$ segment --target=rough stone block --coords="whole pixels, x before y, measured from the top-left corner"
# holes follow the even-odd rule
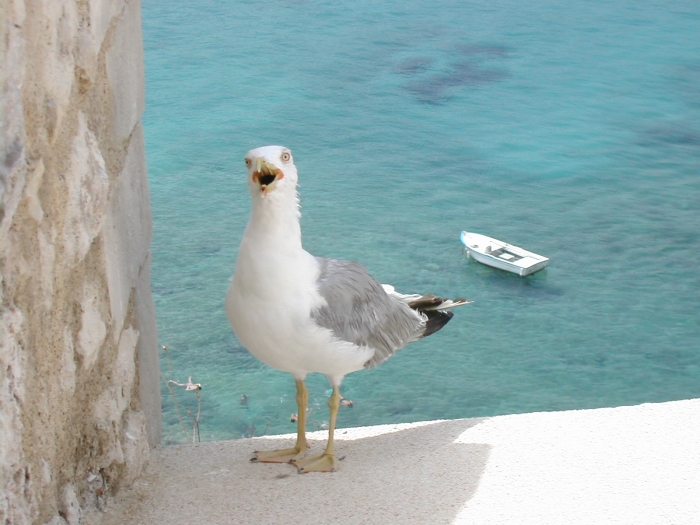
[[[24,78],[24,62],[22,54],[23,38],[20,29],[15,25],[21,23],[21,17],[17,16],[13,20],[8,12],[7,21],[3,20],[7,30],[0,33],[4,40],[2,49],[5,53],[0,64],[0,122],[0,235],[6,236],[13,216],[21,198],[25,182],[25,139],[23,105],[21,94],[21,88]]]
[[[75,393],[76,379],[75,347],[73,343],[72,334],[69,326],[64,326],[64,336],[63,338],[65,347],[63,352],[59,380],[61,390],[67,393],[71,396]]]
[[[0,318],[0,522],[76,525],[82,521],[84,510],[103,505],[114,492],[135,480],[148,456],[146,417],[133,400],[137,378],[143,373],[148,424],[160,431],[156,321],[150,292],[149,253],[152,231],[143,134],[139,121],[145,105],[140,0],[8,0],[0,9]],[[101,62],[104,58],[108,85],[103,85]],[[134,308],[125,327],[130,297]],[[109,488],[102,471],[109,468]],[[142,368],[136,356],[146,355]],[[99,92],[89,90],[99,82]]]
[[[145,108],[145,88],[141,23],[141,5],[140,0],[130,0],[126,6],[117,24],[110,47],[106,54],[106,60],[108,79],[112,93],[114,108],[113,133],[117,141],[125,140],[140,121],[141,116]]]
[[[115,323],[115,337],[120,334],[132,289],[135,285],[140,271],[148,256],[152,235],[151,211],[146,172],[144,141],[142,128],[139,124],[133,134],[123,169],[115,182],[103,231],[108,285],[112,315]]]
[[[121,337],[118,346],[117,358],[113,374],[113,379],[115,386],[115,396],[119,413],[118,418],[114,421],[118,421],[124,411],[128,409],[131,401],[130,391],[135,379],[136,365],[136,347],[139,334],[137,330],[130,327],[122,331]]]
[[[117,17],[122,11],[126,4],[126,0],[89,0],[90,25],[94,39],[98,48],[101,46],[108,29],[113,18]]]
[[[76,262],[83,259],[95,238],[102,228],[105,219],[109,192],[109,180],[104,161],[94,134],[87,126],[87,117],[80,111],[78,132],[73,141],[68,172],[65,177],[67,197],[66,216],[63,234],[65,239],[66,250]]]
[[[74,70],[75,64],[73,56],[78,30],[78,15],[76,2],[57,2],[53,0],[44,0],[40,4],[43,17],[50,29],[45,32],[46,45],[40,50],[46,54],[42,69],[43,77],[42,87],[45,93],[44,107],[49,125],[48,134],[51,141],[55,139],[57,130],[61,128],[62,120],[68,110],[73,83],[75,77]]]
[[[78,336],[77,352],[82,356],[82,363],[83,369],[88,370],[93,366],[96,361],[107,334],[107,328],[101,313],[100,304],[102,298],[98,288],[90,283],[86,283],[83,292],[83,296],[81,302],[82,313],[81,318],[81,326]]]
[[[23,478],[22,433],[23,429],[21,408],[24,397],[25,378],[23,373],[25,364],[21,346],[18,340],[26,325],[20,311],[8,309],[0,312],[0,443],[2,443],[2,451],[0,455],[0,493],[7,496],[0,498],[0,517],[4,520],[14,520],[18,524],[28,519],[29,509],[24,500],[26,487]]]
[[[45,171],[45,167],[42,159],[39,159],[38,161],[28,173],[25,191],[25,195],[28,202],[28,210],[30,215],[37,223],[41,223],[44,217],[44,213],[38,193],[43,177]]]
[[[126,468],[126,473],[124,481],[127,486],[132,484],[141,473],[144,466],[148,460],[150,451],[147,439],[146,430],[146,419],[143,413],[139,411],[132,411],[127,414],[124,430],[123,443],[123,450]]]
[[[64,487],[61,505],[61,511],[68,525],[79,525],[80,519],[80,507],[74,487],[71,483]]]
[[[101,468],[107,468],[114,463],[123,465],[125,461],[123,442],[125,438],[120,430],[122,418],[126,412],[127,418],[130,412],[131,388],[135,379],[136,360],[136,345],[139,334],[135,329],[129,327],[120,332],[117,356],[112,376],[112,384],[100,394],[95,405],[94,412],[96,427],[110,437],[102,442],[103,454],[99,459]],[[145,431],[141,435],[131,434],[134,439],[141,441],[147,447],[147,441]]]
[[[145,416],[145,426],[148,437],[148,445],[153,446],[160,444],[162,423],[160,377],[158,342],[155,307],[151,291],[151,259],[150,254],[141,269],[135,292],[134,300],[136,327],[139,331],[140,335],[137,345],[137,350],[139,369],[139,382],[141,406]]]

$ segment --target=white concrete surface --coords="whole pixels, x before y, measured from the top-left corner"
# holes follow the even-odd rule
[[[243,523],[248,524],[483,524],[700,524],[700,399],[614,408],[515,415],[339,430],[337,452],[343,457],[340,471],[332,474],[312,473],[299,476],[291,465],[249,463],[252,450],[275,447],[292,440],[292,435],[161,448],[153,454],[149,468],[120,506],[104,516],[103,524],[134,523],[142,524],[193,523],[204,525]],[[322,449],[326,433],[313,433],[312,450]]]

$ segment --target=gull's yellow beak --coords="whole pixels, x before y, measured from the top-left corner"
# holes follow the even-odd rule
[[[259,184],[263,199],[271,191],[275,189],[277,182],[284,177],[284,173],[277,167],[272,164],[267,162],[262,158],[259,157],[254,160],[254,170],[252,176],[253,182]]]

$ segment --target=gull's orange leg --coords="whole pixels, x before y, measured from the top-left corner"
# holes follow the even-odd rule
[[[296,380],[297,394],[296,398],[298,406],[298,416],[297,439],[294,448],[265,451],[255,451],[254,456],[250,461],[257,462],[282,463],[291,463],[303,459],[309,446],[305,434],[305,429],[308,400],[308,392],[303,380]]]
[[[329,436],[327,446],[322,455],[306,459],[295,460],[294,463],[298,468],[298,473],[317,472],[333,472],[339,469],[339,463],[334,452],[334,433],[341,396],[338,387],[334,385],[333,391],[328,401],[328,405],[330,410]]]

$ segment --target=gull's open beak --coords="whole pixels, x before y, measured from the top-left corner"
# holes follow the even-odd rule
[[[252,176],[253,182],[257,183],[260,187],[263,199],[271,191],[275,189],[277,182],[285,176],[282,171],[274,165],[267,162],[262,158],[256,158],[254,162],[254,170]]]

